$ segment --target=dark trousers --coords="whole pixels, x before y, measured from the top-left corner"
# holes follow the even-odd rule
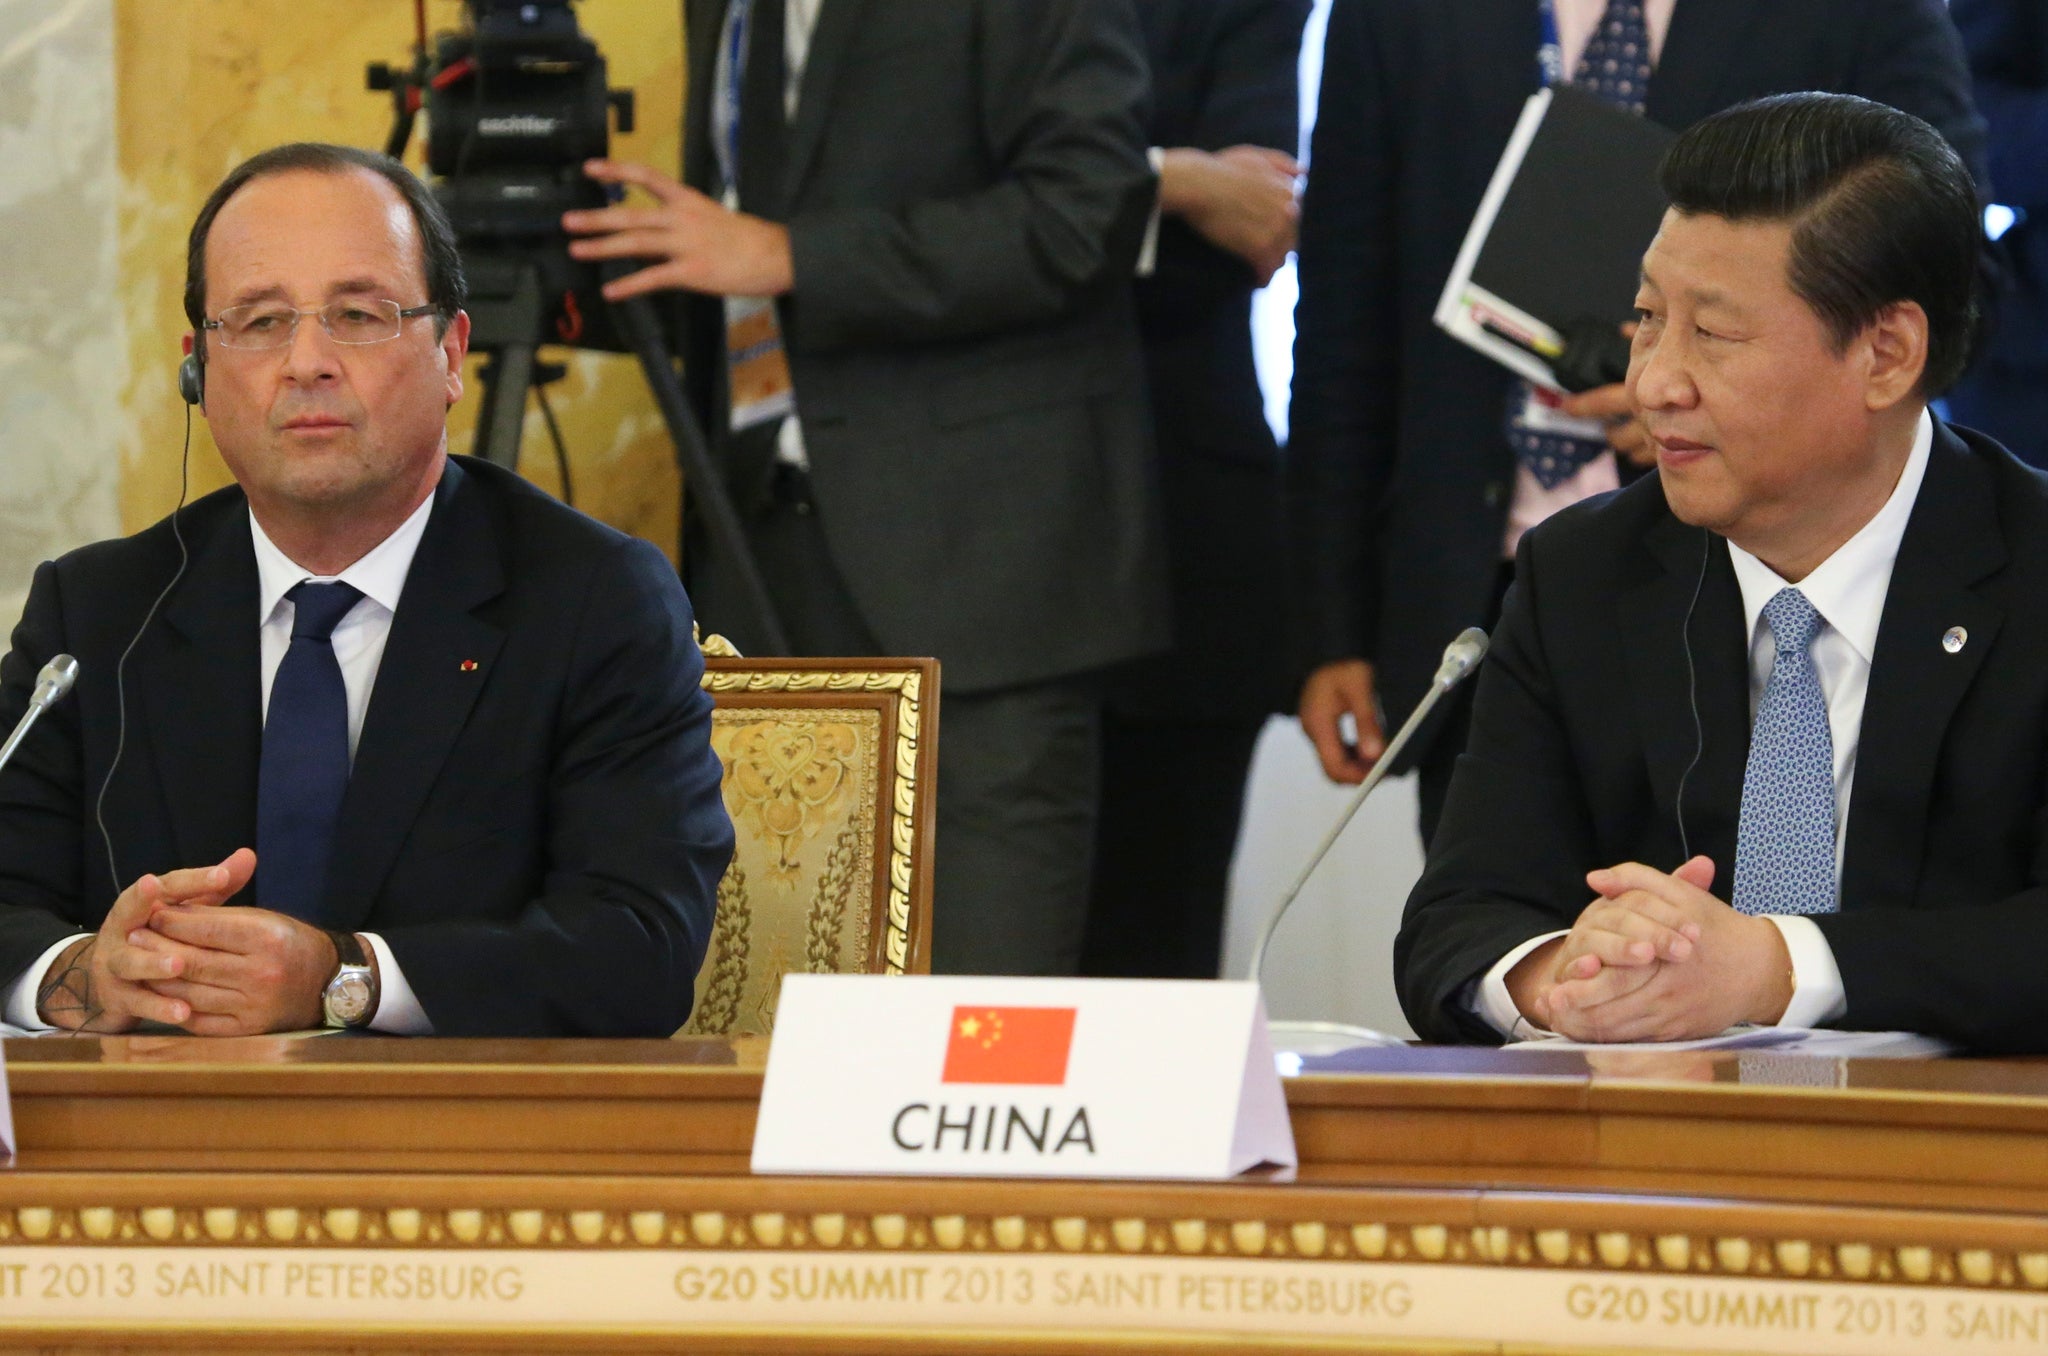
[[[1107,977],[1216,978],[1219,972],[1229,869],[1242,815],[1248,771],[1264,717],[1194,721],[1145,718],[1110,709],[1104,717],[1102,801],[1099,837],[1081,973]]]
[[[1093,675],[1080,675],[989,691],[946,691],[941,672],[932,953],[937,973],[1067,975],[1077,973],[1094,850],[1100,757],[1102,690]],[[871,656],[886,652],[867,627],[831,556],[803,473],[779,467],[764,503],[743,508],[750,543],[795,654],[818,657]],[[704,631],[725,634],[743,654],[766,652],[741,601],[729,563],[710,550],[691,552],[687,577]],[[933,607],[945,606],[943,581],[933,581]]]

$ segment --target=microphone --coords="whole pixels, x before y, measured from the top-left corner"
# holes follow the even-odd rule
[[[1440,700],[1473,672],[1488,651],[1489,639],[1485,631],[1475,627],[1461,632],[1446,648],[1429,690],[1401,727],[1279,903],[1263,929],[1252,954],[1247,978],[1259,982],[1266,950],[1283,917],[1369,795],[1375,790],[1412,736]]]
[[[78,662],[69,654],[60,654],[48,662],[40,671],[27,708],[0,750],[0,769],[4,769],[29,731],[45,710],[67,694],[75,682],[78,674]]]

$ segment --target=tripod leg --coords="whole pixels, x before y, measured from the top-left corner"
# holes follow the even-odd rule
[[[711,456],[700,425],[688,405],[652,303],[642,295],[611,304],[622,331],[632,345],[670,433],[689,493],[696,496],[717,549],[725,554],[738,580],[745,600],[772,655],[787,656],[792,650],[725,483]]]
[[[527,394],[534,378],[536,345],[510,342],[493,350],[481,377],[485,390],[474,442],[474,455],[510,470],[517,470]]]

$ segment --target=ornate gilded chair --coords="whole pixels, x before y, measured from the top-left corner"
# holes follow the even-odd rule
[[[724,768],[723,795],[736,830],[736,855],[720,884],[714,933],[684,1036],[768,1034],[782,975],[786,973],[928,973],[938,666],[932,659],[743,660],[721,636],[705,638],[706,671],[702,684],[714,699],[712,742]]]

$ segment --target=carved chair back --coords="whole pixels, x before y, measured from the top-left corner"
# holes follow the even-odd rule
[[[769,1034],[783,973],[928,973],[938,665],[930,659],[742,659],[721,637],[705,639],[706,669],[702,685],[714,699],[712,741],[723,768],[723,796],[736,831],[736,854],[719,886],[717,920],[685,1036]]]

